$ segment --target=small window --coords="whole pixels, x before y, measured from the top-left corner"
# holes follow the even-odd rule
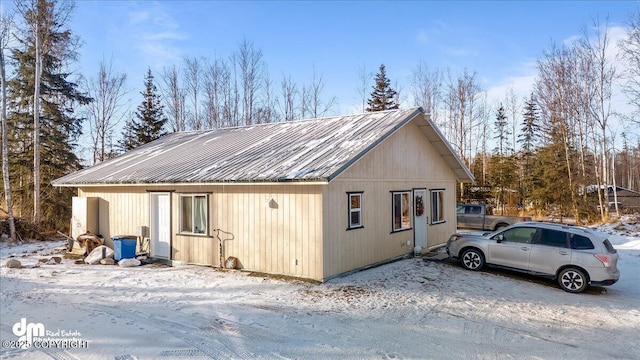
[[[349,225],[348,229],[354,229],[363,227],[362,211],[362,191],[357,193],[348,193],[349,208],[348,217]]]
[[[444,190],[431,190],[431,224],[441,223],[445,222],[444,215]]]
[[[410,204],[410,191],[405,191],[403,192],[392,192],[393,210],[393,231],[400,231],[412,228],[411,227]]]
[[[203,235],[207,234],[208,226],[208,216],[207,195],[180,195],[180,233],[197,234]]]
[[[576,234],[571,234],[570,237],[571,248],[574,249],[580,250],[589,249],[594,249],[594,245],[592,243],[590,239],[584,236]]]
[[[567,233],[562,231],[547,229],[541,229],[536,244],[566,248],[568,247],[567,240]]]

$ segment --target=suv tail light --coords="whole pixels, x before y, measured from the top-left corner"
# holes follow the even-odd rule
[[[601,262],[603,263],[604,267],[608,267],[607,268],[611,266],[611,258],[609,255],[603,254],[595,254],[594,256]]]

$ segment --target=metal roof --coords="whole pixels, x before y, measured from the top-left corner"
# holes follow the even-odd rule
[[[143,145],[120,156],[52,181],[53,186],[75,186],[112,184],[219,183],[229,182],[238,183],[262,182],[309,181],[328,182],[401,127],[414,119],[430,141],[453,170],[460,181],[470,181],[474,178],[456,155],[441,134],[420,108],[413,108],[306,120],[210,130],[172,133],[150,143]]]

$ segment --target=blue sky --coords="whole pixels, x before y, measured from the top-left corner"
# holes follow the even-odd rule
[[[165,66],[181,62],[181,58],[194,56],[210,58],[230,56],[244,37],[262,50],[272,78],[277,82],[288,73],[299,84],[310,81],[313,65],[326,81],[326,95],[338,97],[338,112],[348,112],[357,101],[358,70],[364,64],[368,71],[375,72],[381,63],[386,64],[388,76],[408,93],[408,77],[419,62],[425,61],[432,66],[458,73],[466,68],[477,72],[482,86],[487,90],[507,84],[518,78],[532,75],[534,62],[553,41],[560,43],[579,34],[583,26],[592,24],[592,18],[609,19],[609,26],[623,26],[633,12],[640,8],[639,1],[573,1],[567,2],[537,1],[461,1],[457,2],[417,1],[391,2],[384,1],[320,2],[298,1],[262,2],[171,1],[77,1],[72,28],[82,39],[80,70],[86,76],[94,76],[100,59],[113,57],[116,70],[128,74],[130,87],[137,93],[141,90],[144,73],[148,66],[157,73]]]
[[[579,35],[583,26],[590,24],[598,16],[603,24],[608,17],[609,26],[621,30],[633,12],[640,8],[640,1],[401,1],[397,2],[379,1],[259,1],[76,1],[76,10],[71,28],[83,41],[78,68],[86,77],[95,77],[100,59],[113,58],[115,71],[127,73],[133,110],[139,104],[145,71],[148,66],[158,75],[164,66],[182,63],[182,57],[229,57],[244,37],[262,50],[273,81],[277,85],[284,75],[290,75],[299,85],[310,82],[313,65],[326,81],[325,96],[337,96],[336,114],[356,111],[359,102],[357,92],[359,68],[365,65],[367,70],[375,73],[382,62],[386,65],[389,78],[409,95],[409,76],[418,63],[426,61],[430,66],[460,74],[465,68],[476,72],[483,88],[494,98],[500,98],[510,86],[519,94],[526,95],[535,74],[534,62],[553,42],[560,43]]]

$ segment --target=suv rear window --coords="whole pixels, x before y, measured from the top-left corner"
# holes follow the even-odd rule
[[[590,239],[584,236],[576,234],[571,234],[570,239],[571,248],[579,250],[594,249],[594,246]]]
[[[609,253],[613,254],[617,253],[617,251],[612,245],[608,239],[605,239],[603,242],[606,248]]]

